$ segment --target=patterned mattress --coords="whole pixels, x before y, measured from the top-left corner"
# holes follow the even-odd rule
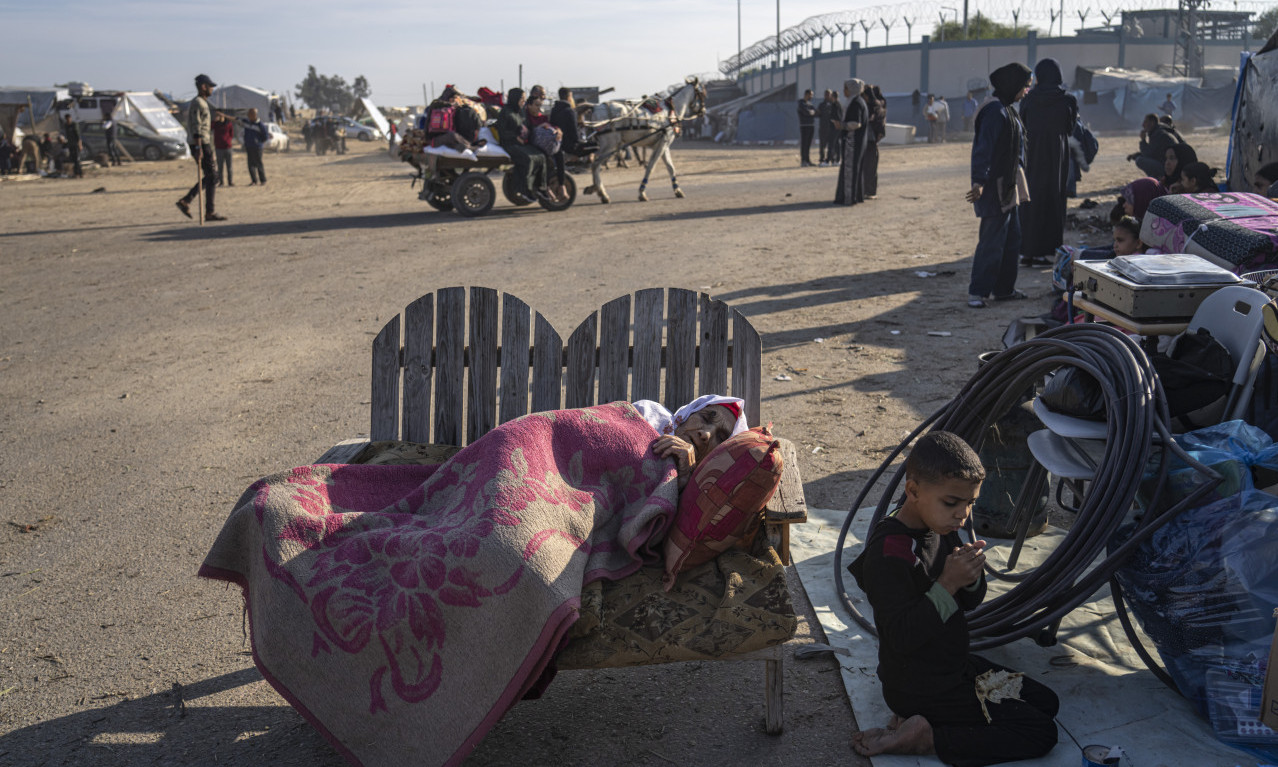
[[[1147,245],[1167,253],[1187,253],[1201,256],[1219,265],[1239,273],[1262,268],[1278,261],[1278,203],[1260,195],[1248,193],[1198,193],[1183,195],[1167,195],[1153,200],[1142,223],[1141,240]]]

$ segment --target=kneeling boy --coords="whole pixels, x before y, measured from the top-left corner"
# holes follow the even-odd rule
[[[959,436],[939,430],[920,438],[906,460],[905,502],[874,527],[861,554],[848,568],[871,602],[880,642],[878,668],[884,699],[895,715],[887,727],[862,731],[854,737],[854,748],[866,756],[880,753],[935,754],[945,763],[967,767],[1034,758],[1048,753],[1058,741],[1054,718],[1060,702],[1047,686],[1025,677],[1018,698],[982,704],[976,689],[978,675],[1003,668],[970,653],[965,611],[975,608],[985,597],[983,541],[963,545],[957,532],[965,523],[986,475],[977,455]]]

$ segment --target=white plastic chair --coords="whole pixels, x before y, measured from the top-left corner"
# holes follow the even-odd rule
[[[1264,292],[1243,286],[1227,286],[1209,295],[1195,311],[1186,332],[1194,332],[1203,327],[1228,350],[1235,365],[1231,388],[1223,412],[1222,421],[1240,418],[1246,410],[1266,348],[1260,339],[1264,321],[1262,308],[1272,300]],[[1082,484],[1093,479],[1099,464],[1104,460],[1107,426],[1105,422],[1085,419],[1054,412],[1039,398],[1035,398],[1032,409],[1046,428],[1032,433],[1028,436],[1028,447],[1036,462],[1031,472],[1044,470],[1071,487],[1076,499],[1081,498]],[[1022,542],[1020,521],[1028,522],[1029,512],[1017,506],[1012,519],[1019,534],[1008,563],[1008,570],[1013,566]],[[1062,494],[1058,485],[1057,498]]]
[[[1265,351],[1261,338],[1264,320],[1262,309],[1271,299],[1263,291],[1241,286],[1230,286],[1220,289],[1208,296],[1195,312],[1186,332],[1194,332],[1203,327],[1228,350],[1235,365],[1233,382],[1222,420],[1233,420],[1241,417],[1247,406]]]

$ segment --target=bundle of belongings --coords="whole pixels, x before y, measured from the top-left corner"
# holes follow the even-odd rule
[[[508,158],[508,154],[502,150],[487,124],[493,115],[490,110],[499,108],[500,97],[494,102],[491,96],[493,92],[483,88],[479,97],[465,96],[450,84],[445,87],[439,98],[432,102],[418,122],[417,129],[406,132],[400,151],[401,159],[418,167],[430,167],[429,155],[451,157],[476,162],[480,157]]]
[[[266,679],[352,763],[369,764],[458,764],[512,705],[545,689],[557,668],[617,666],[742,654],[786,641],[797,627],[783,565],[758,531],[763,509],[779,482],[781,463],[775,437],[759,427],[733,435],[697,462],[682,493],[673,461],[652,452],[657,432],[631,403],[619,402],[586,408],[535,413],[502,424],[464,448],[373,442],[353,465],[311,465],[263,478],[246,490],[204,561],[199,574],[243,587],[255,663]]]
[[[1239,273],[1264,269],[1278,262],[1278,202],[1254,193],[1208,192],[1163,196],[1152,201],[1142,222],[1140,238],[1147,246],[1169,253],[1185,253],[1197,255],[1234,272]]]

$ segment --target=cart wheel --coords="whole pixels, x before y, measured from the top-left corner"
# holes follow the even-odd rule
[[[562,201],[557,202],[550,200],[539,200],[539,204],[546,210],[556,212],[565,210],[572,206],[575,201],[577,193],[577,189],[574,178],[571,174],[565,173],[565,188],[567,192],[567,198]]]
[[[424,198],[429,205],[439,211],[447,211],[453,209],[453,204],[451,194],[447,191],[437,191],[432,189]]]
[[[493,183],[482,173],[472,171],[463,174],[454,182],[451,196],[454,209],[461,215],[467,217],[479,216],[487,213],[494,205],[496,192]]]
[[[526,206],[533,202],[516,196],[515,192],[517,185],[513,169],[507,171],[503,174],[502,183],[502,192],[508,201],[517,206]]]

